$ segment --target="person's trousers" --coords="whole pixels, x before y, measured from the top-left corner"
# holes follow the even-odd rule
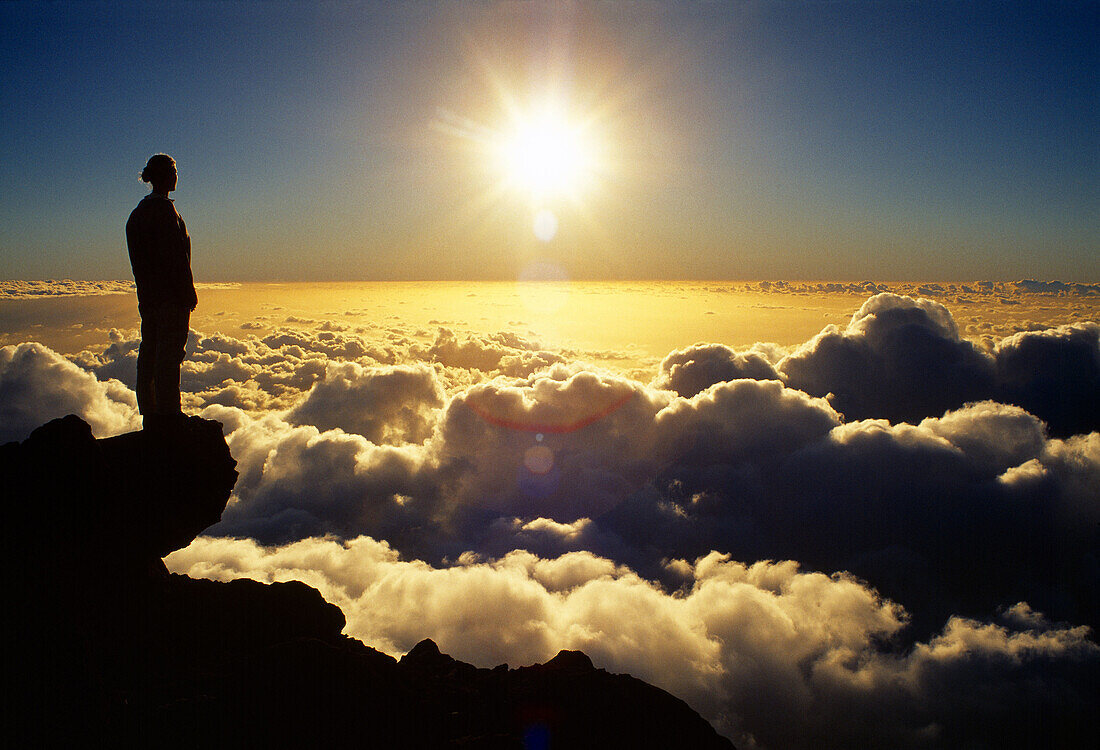
[[[181,413],[180,384],[180,367],[185,355],[184,351],[189,328],[189,309],[182,306],[162,306],[147,308],[139,307],[141,318],[141,338],[137,362],[137,375],[136,392],[139,411],[142,415],[157,415]]]

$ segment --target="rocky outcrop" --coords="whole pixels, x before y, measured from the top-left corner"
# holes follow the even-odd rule
[[[218,423],[191,417],[161,428],[96,441],[87,423],[72,415],[39,426],[24,442],[0,445],[0,469],[5,489],[3,543],[10,563],[1,574],[12,614],[5,623],[7,644],[15,644],[5,669],[6,677],[18,686],[17,700],[6,703],[5,729],[30,745],[44,745],[46,738],[61,739],[90,732],[123,735],[137,719],[131,707],[140,702],[158,670],[171,680],[172,672],[150,658],[163,634],[156,613],[169,611],[181,586],[170,576],[159,558],[184,545],[221,517],[238,474]]]
[[[435,643],[425,639],[401,659],[398,666],[420,688],[423,699],[438,708],[426,715],[438,723],[435,729],[455,747],[578,748],[726,748],[733,747],[682,701],[636,678],[596,669],[587,655],[578,651],[563,651],[544,664],[510,670],[505,664],[493,669],[478,669],[440,653]]]
[[[545,664],[519,668],[480,669],[442,654],[432,641],[423,641],[399,661],[343,635],[344,616],[315,590],[301,583],[217,582],[169,574],[159,558],[189,542],[221,516],[237,476],[218,423],[192,417],[162,428],[96,441],[85,423],[72,415],[40,427],[23,443],[0,446],[0,470],[11,493],[5,503],[5,544],[14,561],[3,573],[9,601],[7,681],[17,697],[4,704],[4,726],[10,746],[40,746],[78,736],[82,744],[134,747],[304,747],[329,742],[384,748],[728,748],[732,746],[682,701],[635,678],[596,669],[584,653],[563,651]]]
[[[190,416],[155,431],[145,430],[96,441],[88,424],[72,414],[39,427],[23,443],[0,446],[0,463],[13,501],[7,511],[14,543],[34,555],[46,541],[55,554],[40,562],[59,567],[55,572],[85,574],[91,569],[126,576],[186,545],[221,516],[237,478],[236,464],[222,435],[220,423]]]

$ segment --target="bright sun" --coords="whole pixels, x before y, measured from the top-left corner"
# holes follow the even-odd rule
[[[505,133],[497,149],[501,166],[510,184],[531,193],[536,199],[565,195],[575,196],[590,180],[595,166],[592,146],[583,128],[571,122],[560,112],[548,107],[526,116],[517,117],[511,130]]]

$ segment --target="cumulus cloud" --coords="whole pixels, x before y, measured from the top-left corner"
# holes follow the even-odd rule
[[[560,366],[522,380],[484,382],[455,397],[445,408],[437,437],[431,444],[433,458],[446,478],[449,494],[466,504],[526,516],[529,509],[543,508],[556,519],[570,521],[611,508],[644,479],[653,460],[648,454],[653,416],[668,398],[624,378]]]
[[[352,360],[371,355],[373,349],[362,337],[351,333],[323,330],[305,331],[294,329],[279,328],[263,338],[262,343],[272,350],[281,350],[300,357],[306,357],[311,354],[322,355],[331,358]]]
[[[460,336],[450,329],[440,327],[435,340],[427,349],[415,351],[418,355],[428,360],[453,367],[515,377],[525,377],[552,365],[566,362],[565,358],[560,354],[544,351],[537,343],[529,341],[513,333],[505,332],[483,336],[475,335]]]
[[[691,347],[671,352],[660,364],[658,374],[652,383],[655,387],[672,390],[685,397],[691,397],[715,383],[746,378],[761,380],[780,378],[772,363],[760,351],[737,352],[721,344],[697,344]]]
[[[883,293],[868,299],[843,330],[832,325],[778,363],[776,368],[789,386],[820,396],[830,395],[833,405],[849,419],[884,418],[894,422],[917,422],[974,401],[994,399],[1022,406],[1046,421],[1054,435],[1063,436],[1100,429],[1100,326],[1090,323],[1017,334],[998,343],[991,356],[961,335],[948,309],[938,302]]]
[[[309,424],[324,430],[339,428],[346,432],[358,434],[377,444],[421,443],[428,438],[434,425],[435,411],[442,406],[444,394],[432,368],[422,365],[408,365],[365,368],[354,362],[328,364],[324,377],[288,412],[287,419],[291,424]]]
[[[312,425],[295,426],[272,414],[257,420],[237,408],[214,405],[205,409],[202,416],[222,421],[240,474],[234,493],[220,523],[211,528],[211,533],[253,537],[269,542],[283,542],[314,535],[332,534],[349,537],[365,531],[386,539],[413,555],[433,559],[449,555],[455,558],[461,551],[447,532],[446,515],[441,509],[437,477],[422,445],[376,445],[360,435],[336,429],[322,432]]]
[[[102,381],[45,346],[34,342],[0,348],[0,443],[26,438],[33,429],[52,419],[74,413],[88,422],[97,437],[107,437],[140,427],[134,393],[116,380]]]
[[[653,483],[595,521],[599,532],[622,543],[601,548],[656,577],[655,561],[668,557],[701,555],[712,549],[728,550],[740,559],[795,558],[817,570],[852,570],[912,610],[916,633],[929,633],[953,613],[980,615],[1014,598],[1027,598],[1058,617],[1096,624],[1100,613],[1093,587],[1100,583],[1095,562],[1100,508],[1095,501],[1098,461],[1095,434],[1063,441],[1045,439],[1041,422],[1017,408],[986,402],[913,426],[871,420],[828,426],[828,412],[801,407],[788,422],[789,437],[772,447],[721,453],[725,440],[716,440],[711,452],[683,453],[664,467]]]
[[[1100,324],[1084,323],[1047,330],[1018,333],[999,342],[994,349],[998,385],[996,396],[1001,400],[1019,405],[1046,420],[1056,434],[1063,436],[1087,432],[1100,429]]]
[[[989,396],[993,389],[994,372],[991,361],[969,341],[961,339],[953,318],[943,304],[885,293],[868,299],[843,330],[831,325],[778,364],[789,385],[820,397],[832,393],[834,406],[850,419],[877,418],[914,422]]]
[[[211,404],[235,406],[252,411],[264,411],[289,408],[324,375],[329,362],[333,360],[375,364],[379,358],[394,359],[393,353],[369,344],[361,337],[322,331],[304,332],[279,329],[262,339],[251,336],[240,340],[219,332],[207,335],[191,330],[186,347],[186,357],[181,368],[181,387],[188,405],[196,409]],[[99,352],[85,351],[72,357],[73,361],[102,379],[115,378],[133,388],[136,381],[136,359],[140,340],[135,332],[128,338],[118,330],[111,330],[109,347]]]
[[[524,377],[568,360],[564,354],[541,349],[538,344],[511,333],[461,336],[448,329],[440,329],[429,345],[399,328],[374,331],[370,336],[330,322],[287,318],[312,325],[310,329],[279,327],[262,337],[235,338],[224,333],[202,334],[192,330],[181,374],[181,386],[192,409],[214,404],[233,406],[255,412],[288,409],[329,372],[330,365],[356,364],[362,367],[432,365],[440,388],[452,393],[494,376]],[[100,351],[83,351],[70,359],[102,379],[115,378],[133,388],[136,379],[137,331],[128,335],[112,329],[109,346]]]
[[[77,354],[69,359],[84,369],[95,374],[100,381],[115,379],[134,389],[136,384],[136,360],[140,340],[135,337],[128,337],[117,328],[112,328],[108,333],[109,345],[100,352],[85,351]]]
[[[900,651],[889,645],[907,621],[904,609],[848,575],[804,572],[793,562],[740,563],[716,552],[682,565],[691,581],[675,596],[613,561],[582,551],[547,559],[519,550],[487,563],[468,558],[446,569],[402,558],[387,544],[364,536],[345,541],[311,538],[278,548],[262,548],[252,540],[204,538],[165,559],[171,570],[221,581],[244,576],[263,581],[304,580],[345,611],[348,633],[397,656],[429,636],[454,656],[486,667],[505,662],[516,666],[547,660],[560,648],[585,650],[600,668],[637,675],[682,697],[744,747],[926,747],[1049,738],[1051,729],[1069,736],[1086,736],[1095,699],[1100,650],[1083,628],[1053,624],[1022,602],[1007,610],[1003,624],[954,617],[932,638]]]

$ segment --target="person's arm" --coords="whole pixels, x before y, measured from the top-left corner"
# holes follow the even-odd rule
[[[155,265],[153,255],[153,246],[151,241],[148,212],[141,206],[131,214],[126,224],[125,231],[129,256],[133,273],[139,296],[139,302],[154,302],[155,290]]]
[[[177,266],[176,273],[172,276],[176,283],[175,292],[181,303],[193,311],[197,305],[197,297],[190,264],[191,252],[191,244],[184,220],[173,207],[173,213],[178,226],[177,242],[179,251],[174,255]]]

